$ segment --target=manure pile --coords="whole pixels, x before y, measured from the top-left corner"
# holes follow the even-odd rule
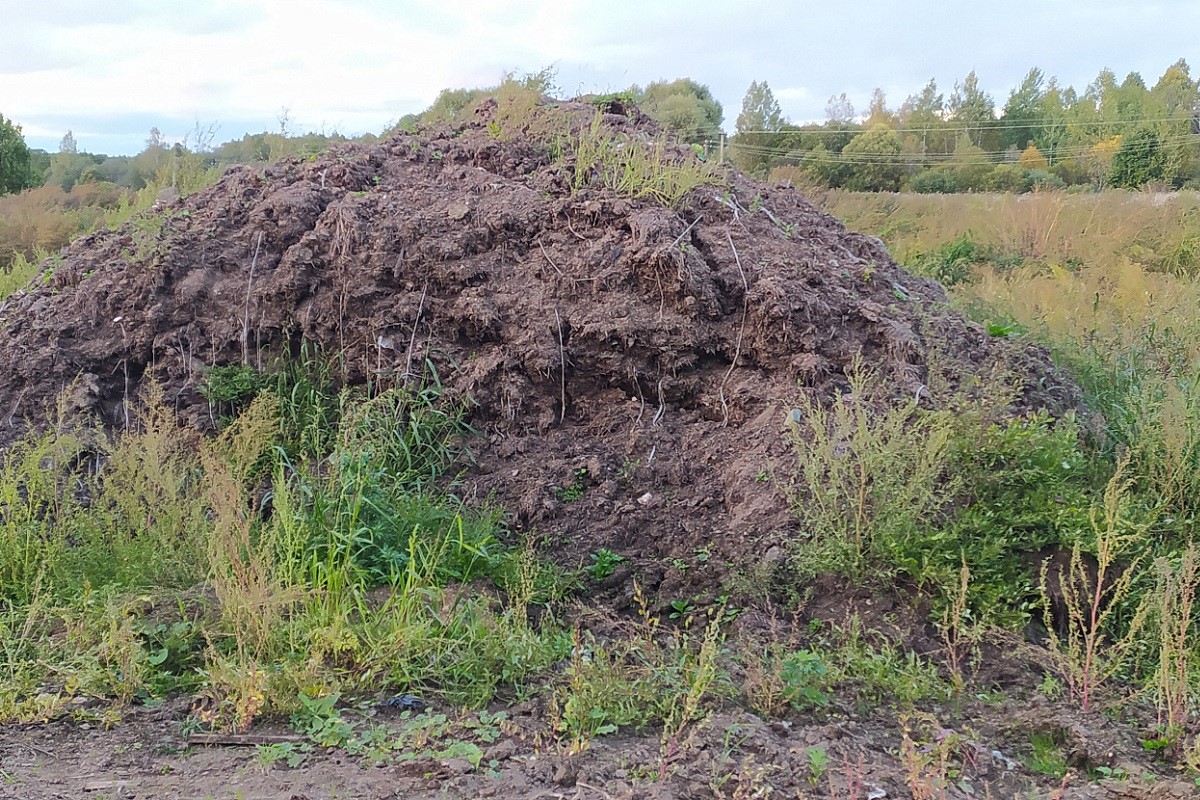
[[[501,135],[496,103],[488,102],[469,121],[337,149],[317,158],[233,169],[211,187],[153,211],[118,230],[96,232],[73,243],[43,281],[0,305],[0,443],[19,435],[23,418],[36,419],[66,389],[69,406],[118,427],[145,381],[153,375],[186,424],[211,426],[210,406],[200,392],[207,366],[234,363],[262,364],[309,341],[340,357],[349,382],[390,385],[422,372],[428,359],[449,391],[472,400],[471,424],[482,433],[464,489],[475,499],[489,498],[513,513],[514,525],[556,539],[566,560],[605,546],[635,559],[652,588],[674,597],[697,582],[716,588],[727,564],[775,557],[793,524],[784,499],[762,480],[767,471],[788,468],[785,418],[802,391],[827,399],[846,386],[846,370],[859,356],[894,399],[918,397],[931,408],[974,376],[1008,375],[1024,383],[1023,407],[1061,405],[1071,394],[1042,351],[992,337],[948,307],[942,287],[899,269],[877,239],[849,232],[793,189],[765,185],[715,166],[719,182],[694,189],[673,207],[620,194],[588,178],[564,137]],[[655,126],[635,109],[612,105],[602,114],[599,131],[626,147],[648,146]],[[538,113],[579,135],[598,112],[586,103],[565,103]],[[703,578],[671,566],[673,558],[705,553]],[[691,149],[666,145],[657,154],[671,163],[691,163]]]

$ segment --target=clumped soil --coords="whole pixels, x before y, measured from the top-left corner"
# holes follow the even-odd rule
[[[727,170],[724,185],[700,187],[674,209],[594,188],[572,193],[572,162],[552,155],[552,141],[494,135],[495,103],[487,103],[469,121],[391,138],[375,146],[344,146],[318,158],[230,170],[217,184],[118,230],[94,233],[71,244],[39,284],[0,305],[0,435],[10,439],[68,388],[69,405],[120,428],[149,376],[160,382],[183,420],[210,428],[214,415],[201,391],[206,366],[244,362],[258,366],[313,341],[342,361],[345,381],[389,386],[425,374],[428,361],[452,393],[472,400],[471,423],[483,434],[466,490],[510,510],[515,527],[555,540],[564,562],[606,546],[639,565],[644,586],[666,598],[720,587],[728,565],[779,555],[793,525],[784,500],[762,476],[787,470],[786,416],[802,391],[826,397],[846,385],[846,369],[856,357],[877,373],[887,395],[937,405],[972,381],[1017,381],[1024,389],[1019,405],[1062,407],[1072,391],[1039,349],[995,338],[948,307],[942,287],[899,269],[877,239],[850,232],[790,188],[769,187]],[[654,124],[634,109],[614,106],[603,120],[613,135],[646,136]],[[594,114],[594,107],[575,102],[557,110],[579,128]],[[687,576],[669,565],[700,550],[711,556]],[[666,148],[668,159],[693,159],[689,148]]]
[[[484,103],[471,120],[366,145],[346,145],[314,159],[233,169],[214,185],[114,231],[97,232],[73,242],[33,286],[0,304],[0,444],[12,440],[65,392],[67,410],[121,429],[149,378],[158,382],[185,425],[211,430],[215,416],[201,390],[207,366],[246,362],[261,367],[312,342],[337,357],[346,383],[387,386],[436,376],[453,395],[471,400],[474,462],[455,491],[510,511],[513,530],[537,532],[550,556],[573,566],[601,547],[627,558],[602,586],[605,600],[618,612],[630,603],[632,575],[659,605],[681,598],[709,599],[760,578],[784,557],[796,525],[775,479],[791,468],[786,419],[804,393],[826,402],[848,386],[847,373],[858,362],[876,373],[884,400],[917,399],[932,408],[966,396],[994,404],[1001,384],[1020,387],[1007,410],[1070,408],[1077,393],[1038,347],[995,337],[949,307],[942,287],[901,270],[875,238],[852,233],[791,189],[765,185],[726,170],[721,184],[697,188],[674,209],[595,186],[572,192],[573,162],[538,137],[497,135],[495,103]],[[659,782],[633,769],[663,758],[657,735],[606,737],[571,759],[539,745],[537,713],[491,777],[437,761],[372,770],[334,753],[316,752],[299,771],[259,770],[243,747],[182,751],[182,708],[129,709],[127,721],[109,733],[68,722],[0,730],[0,755],[12,786],[0,785],[0,797],[205,797],[240,791],[243,797],[689,797],[714,796],[709,775],[741,775],[721,790],[729,797],[756,797],[766,783],[792,796],[812,790],[808,747],[827,748],[840,775],[864,771],[862,797],[904,797],[895,720],[836,715],[771,724],[741,710],[720,712]],[[1017,710],[961,707],[947,716],[982,721],[975,769],[996,773],[978,781],[997,790],[1049,784],[1009,757],[1043,716],[1070,712],[1029,706],[1021,729],[1007,729]],[[836,619],[856,603],[865,615],[879,599],[836,586],[820,594],[814,612]],[[635,109],[611,106],[602,120],[613,135],[652,136],[655,126]],[[1087,715],[1047,721],[1055,733],[1102,726]],[[582,127],[595,111],[591,105],[567,102],[556,111]],[[693,159],[690,149],[666,147],[669,159]],[[904,635],[929,638],[916,619]]]

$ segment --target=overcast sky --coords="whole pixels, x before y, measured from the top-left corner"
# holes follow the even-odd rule
[[[216,123],[218,142],[277,127],[280,109],[288,108],[293,131],[378,132],[402,115],[427,108],[441,88],[494,84],[505,70],[534,71],[554,64],[560,87],[569,94],[618,90],[632,84],[688,76],[708,85],[725,107],[726,129],[731,129],[750,81],[766,80],[792,121],[822,120],[828,96],[845,91],[861,111],[876,85],[884,89],[893,108],[933,77],[946,93],[973,68],[1000,104],[1032,65],[1081,90],[1107,65],[1121,77],[1139,70],[1149,86],[1181,56],[1200,71],[1200,1],[1043,0],[1039,2],[984,3],[937,0],[830,1],[585,0],[159,0],[0,0],[0,113],[22,125],[29,145],[55,151],[64,132],[72,128],[82,151],[130,154],[141,150],[152,125],[172,139]]]

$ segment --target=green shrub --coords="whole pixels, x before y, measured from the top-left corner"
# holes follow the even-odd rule
[[[946,170],[936,169],[926,169],[909,178],[908,189],[914,193],[925,194],[934,194],[938,193],[949,194],[959,191],[958,181],[954,173]]]
[[[1019,193],[1029,191],[1032,184],[1027,171],[1018,165],[1005,163],[996,165],[986,177],[986,186],[989,190],[998,192]]]
[[[1058,175],[1049,171],[1040,169],[1032,169],[1026,172],[1026,177],[1032,190],[1051,190],[1066,189],[1066,182]]]
[[[783,687],[783,698],[796,709],[803,710],[825,707],[831,701],[827,691],[831,683],[828,665],[820,654],[807,650],[798,650],[784,657],[781,664],[780,677]]]
[[[797,467],[787,488],[792,507],[805,529],[805,535],[792,543],[791,564],[801,581],[823,572],[845,574],[855,579],[890,575],[896,570],[895,554],[921,542],[956,493],[956,479],[946,471],[950,463],[953,416],[948,413],[923,411],[914,401],[882,410],[876,405],[874,376],[857,360],[847,371],[851,390],[827,407],[806,397],[789,417]]]
[[[971,279],[977,267],[988,259],[986,251],[974,241],[968,233],[942,245],[933,251],[919,255],[909,261],[908,268],[917,274],[937,281],[948,287],[959,285]]]
[[[204,379],[200,387],[200,393],[212,403],[219,407],[223,405],[241,407],[255,396],[264,384],[263,376],[251,366],[240,364],[232,364],[211,367],[206,370]]]
[[[18,291],[28,286],[37,276],[41,268],[41,263],[48,257],[44,250],[37,248],[33,258],[27,259],[22,252],[14,252],[11,263],[7,268],[0,266],[0,301],[4,300]]]

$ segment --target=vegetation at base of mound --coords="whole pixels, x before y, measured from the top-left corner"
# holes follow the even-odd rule
[[[55,717],[72,696],[147,698],[178,688],[201,688],[210,702],[203,713],[208,723],[242,729],[261,713],[291,711],[300,696],[396,687],[408,691],[436,690],[457,702],[479,705],[502,687],[515,688],[568,653],[569,639],[549,615],[534,630],[529,608],[559,598],[566,578],[531,552],[502,545],[502,519],[493,511],[472,511],[431,487],[463,433],[461,410],[442,403],[435,384],[418,390],[395,389],[370,396],[322,395],[339,406],[318,410],[335,426],[319,441],[281,423],[305,418],[283,413],[281,396],[263,389],[216,439],[199,445],[179,432],[159,396],[151,394],[135,424],[110,446],[98,432],[57,424],[18,443],[7,455],[0,480],[3,648],[0,715],[10,720]]]
[[[930,198],[917,196],[883,197],[832,193],[826,206],[853,225],[882,236],[914,268],[954,273],[951,300],[999,335],[1022,335],[1045,343],[1083,386],[1085,416],[1078,421],[1019,420],[986,436],[973,451],[976,470],[958,468],[954,474],[975,486],[965,517],[971,521],[970,547],[962,549],[972,577],[966,592],[991,593],[977,563],[997,544],[1024,537],[1030,550],[1052,542],[1072,554],[1066,569],[1081,580],[1064,584],[1067,626],[1059,631],[1049,618],[1051,662],[1076,703],[1094,703],[1096,686],[1114,679],[1123,693],[1140,693],[1155,702],[1164,734],[1178,757],[1196,758],[1195,711],[1185,712],[1197,692],[1195,620],[1197,503],[1200,468],[1200,329],[1195,322],[1200,293],[1187,242],[1195,236],[1195,198],[1184,193],[1159,202],[1152,197],[1131,195]],[[937,581],[944,595],[953,595],[953,562],[947,559]],[[1011,576],[998,586],[1019,590]]]

